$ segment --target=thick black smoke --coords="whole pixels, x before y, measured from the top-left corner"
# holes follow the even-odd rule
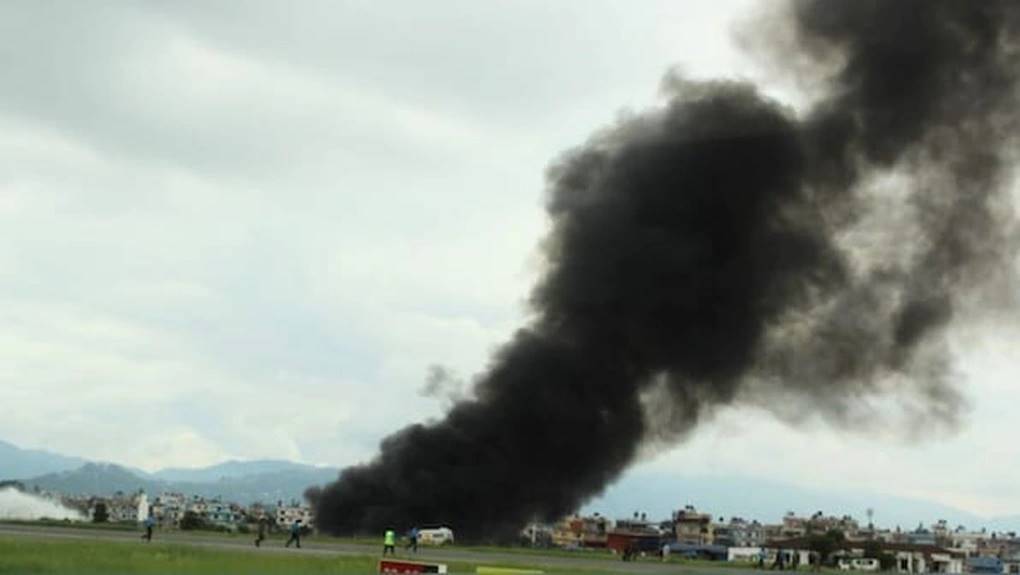
[[[1017,27],[1020,5],[1011,1],[839,0],[794,3],[793,32],[803,53],[826,55],[818,70],[832,69],[829,95],[801,116],[740,82],[691,83],[673,77],[666,82],[668,104],[607,129],[559,160],[549,172],[552,230],[544,245],[549,268],[531,296],[537,319],[507,342],[475,385],[474,398],[456,403],[441,422],[410,426],[386,438],[375,461],[344,470],[336,483],[309,492],[322,530],[344,533],[444,523],[466,538],[500,538],[531,520],[552,520],[579,507],[620,475],[647,440],[686,433],[716,405],[794,395],[836,421],[846,420],[863,393],[909,394],[927,417],[953,418],[958,401],[939,344],[941,329],[950,322],[959,298],[1013,255],[1003,204],[1004,167],[1014,149]]]

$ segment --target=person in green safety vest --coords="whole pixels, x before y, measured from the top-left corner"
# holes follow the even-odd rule
[[[388,551],[391,555],[395,555],[395,531],[391,528],[387,528],[384,534],[384,546],[383,555],[385,556]]]

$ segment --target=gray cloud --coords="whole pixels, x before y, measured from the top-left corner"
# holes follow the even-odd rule
[[[442,406],[417,394],[429,366],[438,363],[465,375],[479,372],[493,347],[522,322],[523,301],[537,271],[534,243],[546,225],[541,209],[542,174],[548,160],[624,108],[645,108],[663,71],[676,63],[691,77],[756,74],[730,46],[728,26],[745,3],[452,3],[437,5],[307,2],[294,12],[278,2],[12,2],[0,3],[0,272],[0,400],[15,407],[0,423],[0,437],[20,443],[141,465],[206,463],[227,456],[282,456],[343,465],[371,455],[379,439],[396,425],[437,416]]]
[[[277,3],[48,3],[14,1],[0,5],[0,232],[0,390],[18,409],[0,423],[0,436],[13,441],[142,465],[200,463],[226,456],[285,456],[340,464],[367,456],[392,421],[413,421],[436,414],[442,407],[415,393],[428,366],[438,361],[462,373],[476,372],[490,348],[518,323],[533,269],[533,241],[544,225],[540,208],[541,172],[549,155],[623,104],[649,96],[649,82],[678,57],[665,26],[639,43],[619,34],[656,23],[659,7],[607,17],[580,6],[485,6],[461,3],[438,8],[309,2],[298,11],[281,13]]]

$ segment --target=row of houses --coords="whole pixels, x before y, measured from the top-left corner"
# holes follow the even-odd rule
[[[145,518],[141,509],[147,505],[145,501],[138,498],[138,494],[126,494],[118,492],[112,496],[107,497],[51,494],[43,492],[40,496],[60,502],[64,506],[77,511],[91,521],[102,521],[114,523],[135,522]]]
[[[876,570],[880,567],[906,573],[925,572],[953,573],[970,572],[1020,574],[1020,538],[1013,532],[970,531],[961,526],[952,528],[944,521],[910,530],[877,528],[871,523],[862,526],[853,517],[825,515],[821,511],[807,517],[789,513],[776,523],[763,523],[738,517],[716,517],[689,505],[674,512],[668,521],[649,520],[645,514],[636,513],[631,517],[614,521],[598,514],[587,516],[573,515],[550,527],[530,526],[524,535],[528,539],[566,548],[606,548],[617,553],[632,551],[661,554],[665,552],[706,559],[755,563],[779,568],[790,565],[822,563],[848,570]],[[818,556],[822,537],[831,537],[825,557]]]
[[[159,524],[170,527],[179,526],[186,513],[190,512],[201,518],[207,524],[223,528],[234,529],[242,525],[257,523],[261,520],[266,520],[284,529],[298,519],[308,528],[314,528],[314,518],[310,507],[295,501],[287,503],[279,501],[274,505],[256,503],[246,506],[216,498],[207,499],[196,495],[188,496],[181,493],[163,493],[156,497],[149,507],[149,514]]]
[[[279,501],[272,505],[256,503],[247,506],[215,498],[208,498],[176,492],[164,492],[150,500],[147,494],[141,491],[131,494],[117,493],[109,497],[83,496],[61,496],[61,502],[65,505],[78,510],[90,520],[97,520],[97,513],[105,513],[105,520],[111,522],[139,522],[151,517],[159,525],[166,528],[179,528],[189,514],[204,525],[233,531],[264,519],[282,528],[286,528],[296,520],[301,520],[302,524],[314,528],[314,519],[311,508],[296,501],[287,502]]]

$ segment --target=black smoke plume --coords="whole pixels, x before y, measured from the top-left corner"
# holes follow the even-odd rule
[[[533,520],[552,520],[577,508],[617,478],[649,440],[681,437],[720,404],[795,396],[835,423],[849,422],[862,395],[888,393],[908,396],[919,417],[952,421],[960,403],[940,338],[963,297],[990,274],[1009,266],[1013,254],[1005,171],[1015,149],[1018,2],[955,0],[835,0],[792,3],[790,29],[801,56],[818,55],[817,71],[829,74],[827,95],[800,116],[742,81],[692,82],[667,77],[665,106],[624,120],[562,157],[548,172],[552,230],[543,245],[548,268],[531,297],[536,319],[501,348],[474,386],[474,398],[455,403],[442,421],[410,426],[384,439],[376,460],[344,470],[336,483],[309,491],[320,528],[337,534],[442,523],[452,526],[462,538],[499,538]]]

